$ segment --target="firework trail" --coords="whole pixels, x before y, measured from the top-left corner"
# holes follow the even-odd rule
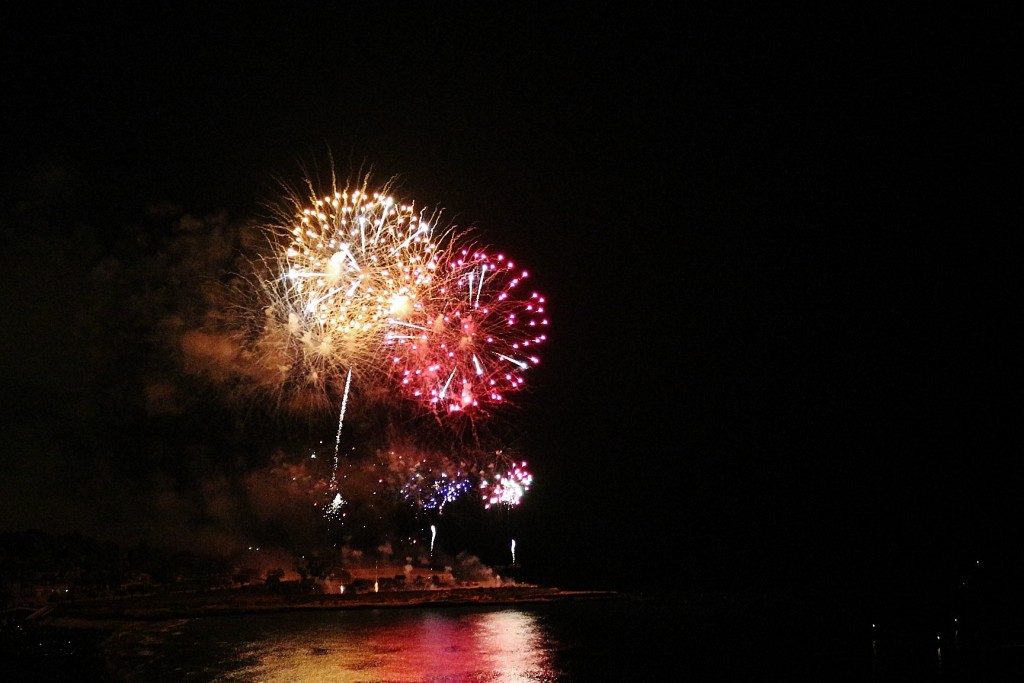
[[[335,444],[332,471],[328,494],[334,493],[332,500],[325,508],[325,514],[329,516],[335,515],[339,512],[340,508],[346,502],[337,490],[337,475],[339,463],[339,453],[341,437],[347,405],[351,380],[351,369],[347,376],[339,417],[338,425],[335,440]]]
[[[347,376],[339,418],[335,441],[334,462],[336,470],[338,459],[338,454],[340,446],[340,442],[344,421],[351,381],[351,369]]]

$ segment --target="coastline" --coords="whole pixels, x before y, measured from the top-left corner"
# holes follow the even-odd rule
[[[518,604],[576,600],[612,599],[627,597],[616,591],[588,590],[580,591],[530,585],[512,585],[497,587],[457,587],[422,590],[371,592],[352,594],[315,594],[281,591],[237,589],[62,602],[46,607],[29,618],[37,624],[56,627],[114,630],[128,622],[258,613],[313,610],[386,609],[478,605]]]

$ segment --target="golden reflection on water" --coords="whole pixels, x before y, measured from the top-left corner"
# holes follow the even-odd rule
[[[519,683],[556,680],[551,661],[551,646],[536,616],[512,609],[478,613],[435,611],[415,613],[397,623],[364,624],[359,630],[336,629],[326,626],[289,633],[278,633],[250,645],[238,654],[247,664],[220,680],[296,683],[336,681],[340,683],[403,682],[444,681],[448,683],[470,682]]]

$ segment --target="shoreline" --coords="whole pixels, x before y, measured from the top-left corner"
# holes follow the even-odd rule
[[[375,609],[542,603],[558,601],[611,599],[627,597],[617,591],[591,590],[562,590],[558,588],[523,585],[517,586],[449,588],[358,593],[354,594],[306,594],[236,589],[217,591],[61,602],[40,610],[28,618],[37,625],[68,628],[115,629],[129,622],[260,613],[320,610]]]

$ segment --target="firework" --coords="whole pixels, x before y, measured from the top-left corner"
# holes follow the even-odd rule
[[[469,471],[456,463],[448,456],[436,453],[434,454],[403,457],[391,451],[391,471],[396,475],[395,480],[400,490],[400,496],[420,510],[435,510],[440,514],[444,512],[443,508],[474,488]]]
[[[368,344],[357,336],[334,336],[322,327],[312,325],[300,292],[288,278],[281,277],[274,259],[262,257],[250,261],[249,271],[241,276],[236,284],[240,329],[235,335],[244,363],[239,373],[244,381],[235,386],[236,391],[258,398],[272,397],[278,407],[297,414],[337,410],[336,399],[348,390],[353,372],[363,367],[354,360],[370,356]]]
[[[433,221],[417,211],[414,204],[400,202],[389,194],[387,186],[371,194],[365,181],[361,186],[318,193],[307,179],[308,193],[288,192],[286,206],[276,209],[277,220],[266,227],[275,251],[269,267],[271,279],[263,288],[272,301],[264,310],[301,345],[303,362],[316,374],[342,374],[353,368],[372,371],[381,359],[379,349],[384,335],[391,324],[404,320],[417,298],[418,292],[430,286],[439,263],[438,244],[433,237]]]
[[[520,461],[504,466],[499,463],[494,465],[486,472],[481,472],[479,487],[481,497],[485,509],[498,505],[513,507],[519,505],[523,497],[533,483],[533,476],[527,470],[525,461]]]
[[[480,413],[503,404],[506,394],[523,388],[525,371],[538,363],[537,347],[546,340],[547,321],[544,296],[526,289],[528,273],[502,254],[490,254],[486,250],[464,247],[446,249],[447,261],[412,305],[405,321],[400,324],[392,320],[387,340],[391,361],[391,376],[397,380],[403,394],[440,414],[469,412]]]
[[[324,516],[330,519],[338,519],[341,513],[341,508],[348,502],[337,492],[335,492],[333,497],[324,509]]]
[[[261,389],[276,388],[298,405],[322,405],[351,390],[378,392],[397,389],[397,394],[439,417],[459,414],[484,417],[508,402],[506,396],[523,388],[525,371],[539,363],[538,348],[546,339],[545,297],[527,288],[529,273],[504,255],[479,248],[452,228],[436,229],[437,218],[391,196],[387,185],[372,193],[365,182],[339,190],[333,181],[328,191],[318,192],[307,178],[304,192],[289,190],[262,231],[271,255],[255,259],[244,285],[253,293],[241,308],[251,312],[240,344]]]
[[[442,514],[446,505],[455,501],[463,494],[472,489],[472,485],[469,479],[461,476],[449,477],[444,472],[432,478],[420,475],[407,486],[403,488],[403,495],[408,499],[416,501],[418,506],[425,510],[436,510]]]
[[[256,254],[243,262],[243,270],[235,280],[230,345],[238,351],[236,398],[275,399],[277,408],[300,414],[320,414],[334,409],[352,393],[386,391],[389,367],[384,341],[392,328],[402,327],[421,294],[434,286],[435,273],[446,260],[441,244],[448,229],[434,230],[440,214],[417,210],[414,203],[393,198],[388,183],[371,192],[367,178],[340,189],[333,179],[321,192],[308,177],[298,190],[287,187],[278,202],[270,206],[271,214],[253,233],[259,238],[246,243]]]
[[[250,387],[280,393],[279,404],[294,408],[331,406],[338,411],[332,472],[316,505],[329,520],[344,523],[347,531],[364,533],[384,522],[394,503],[412,503],[418,517],[424,510],[440,514],[457,499],[478,495],[484,507],[517,505],[533,481],[524,464],[480,448],[480,435],[488,430],[474,420],[490,416],[524,386],[525,372],[539,363],[538,348],[547,338],[546,298],[528,288],[529,273],[505,255],[476,245],[450,228],[437,230],[437,217],[392,197],[388,183],[372,192],[366,180],[340,188],[333,178],[326,190],[307,178],[298,190],[288,188],[260,232],[267,250],[254,260],[240,281],[243,326],[233,332],[243,363],[248,363]],[[435,416],[447,443],[424,452],[423,446],[378,450],[372,463],[338,459],[351,391],[391,411],[412,409]],[[473,446],[448,443],[454,425],[472,425]],[[469,415],[469,421],[443,417]],[[416,442],[430,435],[417,432]]]

